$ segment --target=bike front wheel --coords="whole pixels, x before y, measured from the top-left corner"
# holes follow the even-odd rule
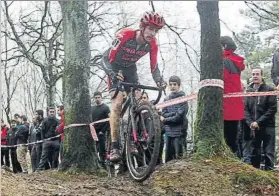
[[[134,119],[134,127],[131,119],[129,121],[127,133],[126,138],[126,158],[127,166],[131,175],[134,180],[141,182],[148,178],[153,172],[157,162],[159,154],[161,139],[161,132],[160,121],[159,116],[155,109],[150,105],[146,103],[139,106],[137,110],[134,112],[134,116],[130,116]]]

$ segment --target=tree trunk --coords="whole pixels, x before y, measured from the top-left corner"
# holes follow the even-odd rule
[[[56,88],[55,84],[53,85],[51,85],[47,84],[46,87],[46,91],[47,103],[47,107],[51,106],[55,106],[55,88]]]
[[[195,125],[195,136],[196,156],[208,158],[215,155],[219,155],[226,150],[223,134],[223,89],[219,87],[212,87],[208,86],[200,89],[198,95],[198,102],[197,115]],[[197,1],[197,8],[200,16],[201,32],[201,54],[200,65],[201,71],[200,80],[209,79],[223,79],[223,75],[222,52],[220,42],[220,29],[219,14],[218,1]]]
[[[89,64],[90,56],[87,17],[88,1],[59,1],[62,9],[65,53],[65,65],[63,79],[65,83],[65,97],[64,101],[65,111],[65,123],[66,125],[74,123],[91,123],[91,116],[89,88],[90,69]],[[99,167],[96,151],[93,139],[90,132],[89,126],[84,126],[82,127],[78,127],[70,128],[65,130],[65,137],[63,141],[63,157],[61,167],[62,170],[91,172]]]

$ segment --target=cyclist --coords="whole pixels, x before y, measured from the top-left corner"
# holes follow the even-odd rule
[[[108,76],[108,86],[112,100],[112,108],[110,117],[111,139],[111,151],[110,160],[115,162],[120,160],[119,145],[117,141],[119,133],[119,121],[122,103],[123,101],[123,93],[119,93],[114,99],[113,97],[119,80],[131,83],[138,83],[138,79],[136,62],[147,53],[150,53],[150,65],[152,76],[158,87],[164,87],[166,83],[161,76],[160,73],[157,62],[158,45],[155,37],[159,30],[164,27],[165,23],[163,16],[153,12],[145,12],[140,19],[140,24],[138,30],[127,28],[121,30],[116,33],[114,41],[112,42],[112,46],[103,54],[102,63],[101,63],[104,70]],[[141,96],[140,91],[136,92],[137,97]],[[128,94],[130,89],[125,87],[125,90]],[[118,72],[122,69],[122,73]]]

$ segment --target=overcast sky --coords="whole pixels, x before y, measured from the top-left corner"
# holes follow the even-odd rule
[[[246,7],[244,1],[220,1],[219,3],[220,19],[226,22],[231,29],[237,32],[239,32],[244,25],[248,21],[238,11]],[[199,20],[197,13],[196,4],[198,3],[195,1],[174,1],[170,2],[166,1],[164,3],[161,1],[154,1],[155,9],[161,12],[166,12],[171,15],[175,15],[177,13],[184,13],[184,19],[194,18]],[[29,9],[31,4],[33,6],[39,3],[35,1],[14,1],[12,12],[15,14],[21,9],[19,8],[25,9]],[[138,2],[133,2],[136,8],[139,3],[140,5],[140,11],[143,8],[150,9],[150,5],[149,5],[148,1],[142,1]],[[231,32],[221,23],[222,36],[224,34],[231,34]],[[196,13],[193,16],[192,13]],[[179,19],[183,21],[183,18]]]
[[[154,1],[155,10],[165,15],[166,20],[169,24],[176,25],[182,27],[189,26],[194,28],[194,30],[190,30],[183,35],[183,39],[188,43],[194,47],[199,48],[199,43],[196,42],[196,38],[199,38],[199,33],[197,33],[199,30],[199,17],[196,6],[198,2],[194,1]],[[240,32],[246,24],[250,21],[241,15],[239,11],[241,9],[246,8],[246,7],[243,1],[220,1],[219,4],[220,19],[228,24],[229,30],[226,26],[221,23],[221,35],[227,35],[232,36],[232,33],[229,29],[236,32],[236,33]],[[150,10],[151,7],[148,1],[131,1],[127,2],[123,2],[126,11],[134,13],[133,16],[135,19],[139,18],[141,13],[146,10]],[[16,18],[21,9],[25,12],[30,12],[34,6],[38,6],[38,2],[34,1],[15,1],[10,9],[10,13]],[[192,68],[187,61],[183,60],[181,64],[189,66],[189,68]],[[166,70],[165,77],[167,78],[169,74],[175,74],[170,71]],[[102,50],[108,47],[106,43],[104,43],[104,46],[98,45]],[[189,81],[189,76],[184,75],[185,82]],[[143,78],[148,82],[147,78],[151,78],[151,74],[150,76]],[[171,62],[167,65],[170,67],[172,66]],[[174,58],[175,63],[180,64]],[[39,3],[43,6],[44,2]],[[164,57],[168,58],[167,53]],[[159,60],[160,66],[161,66],[160,58]],[[169,54],[169,58],[172,59],[172,58]],[[0,20],[3,20],[2,16]],[[146,54],[146,60],[148,57]],[[184,57],[186,55],[183,53]],[[148,62],[146,66],[148,67]],[[114,9],[118,9],[117,7]],[[191,74],[191,72],[187,74]]]

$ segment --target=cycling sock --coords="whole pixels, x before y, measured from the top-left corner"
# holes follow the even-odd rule
[[[111,148],[114,149],[119,149],[118,142],[112,142],[111,144]]]

